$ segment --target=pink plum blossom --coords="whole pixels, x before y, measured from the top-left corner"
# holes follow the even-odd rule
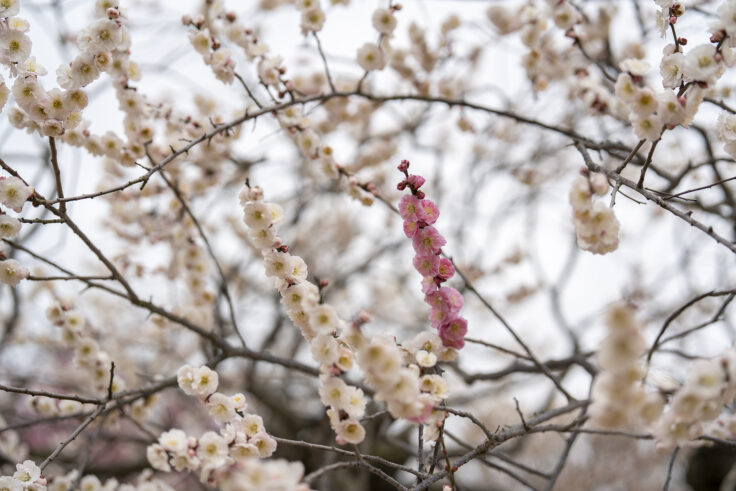
[[[419,219],[424,222],[428,225],[435,223],[439,215],[439,211],[435,203],[428,199],[423,199],[420,203],[420,208],[418,214]]]
[[[419,227],[417,222],[413,222],[405,221],[403,225],[404,232],[407,237],[409,238],[413,238],[418,230],[419,230]]]
[[[441,280],[446,280],[454,276],[455,270],[454,266],[450,260],[446,258],[440,259],[438,271],[437,275]]]
[[[419,219],[418,213],[420,212],[421,206],[420,200],[416,197],[412,195],[404,195],[399,204],[399,212],[401,217],[407,222],[417,222]]]
[[[442,235],[432,226],[428,226],[419,229],[413,238],[413,245],[415,252],[419,255],[425,255],[436,254],[440,252],[442,246],[446,245],[446,241]]]
[[[463,317],[458,316],[440,326],[439,330],[439,334],[444,346],[460,349],[464,346],[464,337],[467,331],[467,322]]]
[[[416,255],[413,261],[414,266],[419,273],[426,277],[426,276],[433,277],[437,275],[439,271],[440,260],[437,255],[432,254],[432,255]]]

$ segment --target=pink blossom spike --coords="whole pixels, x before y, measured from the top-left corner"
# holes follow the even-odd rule
[[[467,330],[467,321],[458,314],[464,303],[462,295],[452,287],[439,287],[454,275],[455,269],[451,260],[441,257],[442,249],[447,241],[433,225],[439,217],[439,209],[433,201],[425,198],[425,193],[419,189],[426,181],[422,176],[408,173],[409,162],[403,159],[398,168],[404,173],[405,179],[401,180],[397,186],[399,190],[409,189],[412,194],[403,196],[399,204],[399,213],[404,221],[403,226],[405,235],[412,240],[415,256],[413,261],[414,268],[422,275],[422,291],[425,295],[425,301],[430,307],[429,319],[433,327],[437,328],[444,346],[458,350],[464,346],[464,337]]]

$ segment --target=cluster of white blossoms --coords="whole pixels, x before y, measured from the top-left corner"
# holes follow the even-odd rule
[[[581,53],[568,42],[558,43],[561,30],[569,39],[579,37],[586,40],[587,50],[595,57],[603,48],[607,32],[608,17],[601,15],[596,18],[588,18],[586,23],[581,23],[582,15],[572,3],[566,0],[549,0],[545,2],[517,4],[511,3],[506,4],[494,3],[487,11],[488,18],[501,35],[509,35],[518,31],[522,43],[528,48],[528,52],[522,57],[522,65],[529,79],[537,90],[544,90],[551,81],[564,79],[576,72],[587,65]]]
[[[384,69],[392,51],[389,41],[397,24],[397,20],[394,13],[401,8],[398,6],[393,6],[389,8],[380,8],[375,10],[372,16],[372,24],[374,28],[379,34],[379,39],[378,43],[366,42],[357,50],[357,63],[367,72]]]
[[[153,478],[153,472],[149,469],[144,470],[137,478],[135,484],[131,483],[120,484],[116,478],[109,478],[103,483],[96,475],[85,475],[80,478],[79,471],[75,469],[66,474],[47,478],[41,474],[41,470],[32,460],[26,460],[16,466],[16,472],[11,476],[0,476],[0,491],[19,491],[29,490],[34,491],[70,491],[75,488],[84,491],[175,491],[172,487],[162,481]]]
[[[635,318],[633,308],[622,302],[612,305],[607,313],[606,323],[608,328],[608,334],[601,344],[598,353],[598,363],[601,369],[594,382],[592,390],[592,403],[590,409],[590,417],[593,425],[607,428],[624,427],[633,427],[650,424],[657,420],[661,414],[664,406],[664,399],[656,392],[646,390],[641,381],[644,374],[644,368],[640,359],[645,351],[645,341],[641,331],[641,327]]]
[[[29,408],[40,416],[48,418],[60,416],[63,417],[80,414],[94,410],[95,406],[90,404],[84,404],[74,400],[68,399],[58,399],[42,396],[34,396],[28,398],[28,404]]]
[[[305,339],[309,342],[313,358],[321,364],[322,372],[320,394],[323,402],[332,416],[331,421],[339,442],[358,443],[364,439],[365,431],[359,420],[364,414],[366,402],[363,391],[344,382],[339,375],[350,370],[354,362],[354,354],[343,333],[345,321],[340,318],[333,306],[321,302],[319,287],[307,280],[307,266],[301,257],[289,254],[288,249],[277,235],[276,225],[283,220],[283,211],[278,204],[264,202],[262,188],[246,185],[238,195],[244,212],[244,218],[252,244],[261,251],[267,275],[275,280],[288,316],[300,330]]]
[[[126,483],[120,484],[116,478],[109,478],[103,483],[96,475],[84,475],[80,480],[78,471],[75,469],[65,474],[52,477],[48,479],[47,491],[71,491],[74,489],[78,489],[82,491],[175,491],[173,488],[161,480],[154,478],[152,469],[144,469],[135,480],[135,483]],[[74,488],[74,483],[78,481],[78,485]]]
[[[300,257],[291,255],[276,233],[276,225],[284,219],[281,207],[273,203],[264,202],[262,189],[246,184],[239,196],[252,244],[262,251],[267,276],[274,278],[287,314],[310,344],[312,357],[321,364],[320,395],[339,443],[361,443],[366,433],[359,420],[364,415],[366,402],[363,391],[346,383],[340,376],[351,369],[356,359],[368,383],[375,391],[375,400],[385,402],[390,415],[417,423],[428,423],[428,439],[435,437],[438,425],[444,418],[444,413],[432,411],[448,394],[447,384],[435,368],[436,362],[454,359],[457,351],[444,347],[438,335],[423,333],[406,343],[414,349],[399,346],[393,336],[386,334],[366,339],[359,327],[368,320],[367,314],[358,318],[348,328],[331,305],[321,302],[320,288],[307,280],[307,266]]]
[[[183,276],[188,301],[184,302],[173,309],[176,314],[193,322],[207,330],[212,330],[215,324],[214,314],[212,306],[215,302],[215,296],[209,284],[210,265],[207,254],[204,248],[195,242],[188,231],[182,230],[180,234],[175,234],[170,238],[172,254],[172,269]]]
[[[77,370],[75,377],[86,386],[89,391],[104,395],[110,390],[114,393],[124,390],[126,375],[120,370],[115,372],[111,383],[111,368],[112,356],[96,341],[94,329],[88,323],[81,311],[68,304],[55,300],[47,308],[45,312],[47,319],[60,330],[59,343],[62,348],[73,349],[73,363]],[[68,415],[83,412],[87,407],[79,402],[71,400],[56,400],[43,397],[34,397],[31,402],[32,409],[44,416]],[[141,398],[131,403],[129,415],[137,421],[143,421],[158,398]],[[114,424],[118,417],[114,414],[107,418],[107,424]],[[115,359],[118,364],[123,363],[119,353]]]
[[[385,402],[390,415],[424,425],[423,437],[426,442],[439,438],[439,430],[446,416],[445,412],[434,408],[449,396],[449,388],[446,380],[436,366],[439,361],[445,362],[454,360],[457,356],[457,350],[444,346],[438,334],[430,331],[423,331],[399,346],[393,336],[386,334],[367,339],[361,332],[358,325],[354,323],[348,338],[357,351],[357,361],[363,370],[366,380],[375,390],[375,400]]]
[[[17,105],[9,110],[8,117],[10,121],[16,128],[36,131],[45,136],[60,137],[68,130],[77,127],[82,120],[81,112],[87,104],[87,95],[80,89],[100,77],[101,72],[113,72],[115,54],[128,49],[129,39],[125,28],[120,21],[120,13],[117,7],[104,8],[105,2],[98,0],[96,4],[98,17],[91,25],[80,31],[76,41],[80,52],[69,64],[61,65],[57,71],[57,80],[59,87],[46,91],[39,79],[48,72],[30,56],[30,40],[25,44],[25,32],[28,28],[28,23],[17,18],[7,19],[2,26],[8,31],[19,30],[17,39],[9,42],[25,46],[18,51],[24,55],[12,58],[11,74],[17,75],[12,87],[12,92]]]
[[[603,196],[607,193],[609,186],[605,175],[594,173],[590,174],[586,172],[586,174],[575,179],[569,194],[569,200],[573,209],[573,218],[579,247],[587,251],[597,254],[604,254],[616,250],[618,246],[619,223],[612,209],[601,200],[593,201],[593,195]]]
[[[572,96],[583,101],[587,110],[593,114],[608,114],[617,119],[631,122],[638,138],[652,142],[658,140],[664,130],[689,125],[703,100],[706,89],[714,86],[727,67],[732,67],[736,58],[731,48],[734,44],[733,34],[736,29],[732,14],[736,8],[731,0],[724,2],[718,10],[719,19],[710,26],[710,44],[701,44],[685,50],[686,40],[678,38],[677,42],[665,45],[660,65],[663,90],[657,93],[645,84],[650,66],[643,60],[644,52],[633,48],[627,53],[630,57],[619,63],[620,70],[613,95],[604,81],[589,72],[590,58],[599,59],[604,57],[613,10],[600,9],[598,17],[592,17],[581,23],[582,16],[578,8],[566,0],[549,0],[544,3],[528,3],[521,6],[493,4],[487,11],[488,17],[502,36],[519,31],[520,40],[530,49],[522,61],[528,77],[537,90],[544,90],[553,79],[567,81]],[[655,0],[660,8],[658,20],[662,34],[669,33],[669,24],[675,24],[685,11],[682,3],[671,0]],[[556,33],[549,27],[549,19],[574,42],[556,42]]]
[[[40,468],[31,460],[27,460],[16,465],[16,472],[11,476],[0,476],[0,490],[21,491],[25,490],[44,491],[47,489],[47,482],[46,478],[42,476]]]
[[[217,423],[224,425],[219,432],[209,431],[197,438],[187,435],[182,429],[171,429],[160,434],[158,442],[147,447],[147,458],[153,468],[165,472],[173,470],[193,472],[199,470],[201,482],[226,489],[309,489],[300,483],[304,470],[301,463],[290,463],[282,461],[262,462],[258,460],[270,457],[276,449],[277,443],[266,431],[261,416],[245,412],[247,405],[244,394],[225,395],[217,391],[219,379],[217,372],[206,366],[195,368],[185,364],[177,372],[178,385],[186,394],[197,396],[207,407],[210,414]]]
[[[190,31],[189,38],[191,43],[197,52],[201,54],[205,63],[210,67],[217,78],[221,81],[228,84],[232,82],[234,78],[235,61],[231,58],[232,52],[227,48],[221,46],[219,42],[213,38],[209,28],[205,27],[205,18],[202,14],[193,19],[189,16],[182,17],[182,23],[187,26],[191,26],[195,29]]]
[[[365,206],[369,206],[373,204],[375,197],[371,190],[373,189],[370,185],[362,185],[358,178],[335,160],[333,149],[328,145],[322,143],[318,132],[312,128],[311,122],[306,118],[302,117],[301,108],[291,107],[279,113],[278,117],[281,125],[293,138],[302,155],[306,158],[317,162],[324,175],[331,179],[338,179],[344,175],[343,186],[348,195]],[[379,161],[383,161],[381,154],[373,153]],[[382,156],[386,156],[385,151]]]
[[[646,390],[642,383],[645,371],[641,358],[646,349],[640,326],[636,320],[632,308],[622,302],[611,307],[607,315],[608,335],[601,344],[598,353],[598,361],[601,371],[594,381],[590,411],[591,422],[596,426],[609,428],[634,427],[648,427],[655,437],[657,448],[661,450],[670,450],[676,446],[699,444],[698,436],[705,435],[730,439],[736,435],[736,416],[723,412],[727,405],[736,395],[736,346],[717,358],[696,360],[688,367],[686,381],[674,393],[667,403],[660,392]]]
[[[694,116],[703,97],[702,89],[696,85],[692,85],[685,95],[679,96],[671,90],[680,86],[683,80],[682,62],[683,54],[674,52],[674,44],[665,46],[661,69],[665,91],[657,93],[645,85],[645,78],[650,67],[645,61],[633,58],[627,59],[620,64],[621,71],[615,85],[615,94],[619,101],[623,102],[628,112],[628,119],[632,125],[635,133],[640,139],[652,142],[658,140],[665,128],[671,129],[678,125],[687,127]]]
[[[0,434],[0,453],[12,461],[19,462],[25,460],[29,454],[29,448],[27,444],[22,441],[17,431],[8,429]],[[0,415],[0,426],[7,429],[9,426],[6,420]]]
[[[698,443],[689,441],[701,435],[714,433],[714,436],[725,434],[731,439],[735,427],[733,415],[726,414],[719,418],[726,405],[730,403],[736,395],[736,348],[731,348],[722,355],[711,359],[702,359],[694,361],[688,368],[685,382],[674,394],[666,411],[653,429],[658,448],[670,448],[688,443],[693,444]]]
[[[0,177],[0,204],[18,213],[22,211],[23,206],[28,199],[34,192],[33,187],[26,185],[20,178],[13,176],[7,177]],[[22,279],[27,278],[29,274],[29,270],[14,259],[5,258],[0,252],[0,282],[15,287]],[[0,209],[0,239],[7,239],[14,238],[19,232],[21,227],[21,223],[19,219],[9,216],[4,210]]]
[[[301,21],[300,26],[304,35],[308,34],[310,32],[319,32],[323,27],[326,19],[325,14],[321,6],[320,0],[295,0],[294,5],[301,14]]]
[[[57,71],[57,81],[68,95],[64,101],[54,100],[51,105],[65,110],[72,109],[76,124],[65,124],[58,136],[68,145],[82,147],[93,156],[103,156],[119,165],[131,167],[145,155],[145,145],[153,140],[154,128],[148,117],[145,99],[129,82],[140,80],[141,71],[138,65],[130,59],[130,39],[128,31],[122,23],[123,16],[116,3],[106,0],[96,0],[95,11],[97,18],[91,25],[81,31],[77,39],[77,46],[80,52],[70,64],[61,66]],[[88,97],[81,88],[96,80],[103,72],[107,73],[112,81],[120,108],[125,114],[123,125],[126,137],[125,141],[111,130],[100,136],[92,134],[89,129],[90,123],[82,119],[81,110],[87,105]],[[17,127],[32,128],[33,122],[23,114],[10,114],[11,122]]]
[[[718,8],[719,20],[712,24],[710,43],[697,45],[684,51],[683,47],[688,41],[681,38],[663,48],[660,70],[662,85],[666,90],[657,94],[645,85],[645,78],[649,69],[649,65],[639,59],[626,59],[619,65],[622,71],[616,83],[616,96],[628,106],[629,119],[637,136],[642,139],[656,141],[665,129],[671,129],[678,125],[688,127],[704,98],[706,89],[713,87],[727,69],[735,64],[736,58],[731,48],[734,44],[732,36],[734,23],[732,14],[734,1],[728,0]],[[655,0],[660,8],[658,22],[662,36],[668,34],[670,25],[674,25],[685,12],[684,4],[670,0]],[[724,138],[728,143],[733,139]]]

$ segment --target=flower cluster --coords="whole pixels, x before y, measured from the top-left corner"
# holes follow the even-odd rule
[[[114,478],[107,479],[104,483],[95,475],[85,475],[80,478],[79,471],[75,469],[65,474],[47,478],[42,474],[40,469],[32,460],[26,460],[20,464],[16,464],[16,472],[11,476],[0,476],[0,490],[19,491],[29,490],[36,491],[67,491],[73,489],[79,489],[83,491],[175,491],[172,487],[160,480],[153,478],[153,472],[149,469],[144,470],[136,479],[136,484],[130,483],[120,483]]]
[[[307,270],[304,260],[291,254],[276,233],[276,225],[282,220],[283,212],[277,204],[262,202],[262,189],[246,185],[239,196],[244,209],[244,217],[252,243],[262,251],[267,275],[275,279],[288,315],[310,344],[312,357],[322,365],[319,393],[339,443],[359,443],[364,439],[365,431],[359,420],[364,415],[366,400],[361,389],[348,385],[339,375],[350,370],[355,359],[362,370],[369,385],[376,391],[375,400],[385,402],[390,415],[417,423],[426,423],[430,428],[427,435],[435,436],[445,413],[432,410],[447,394],[447,382],[439,375],[423,372],[433,370],[436,362],[455,358],[456,350],[443,345],[439,337],[420,334],[416,339],[407,343],[415,348],[410,351],[398,345],[393,335],[382,335],[366,338],[359,327],[368,320],[367,315],[358,317],[347,329],[332,306],[321,302],[319,287],[306,280]]]
[[[594,381],[592,396],[593,402],[590,409],[591,421],[594,425],[609,428],[648,425],[660,417],[665,401],[658,393],[645,390],[641,382],[644,372],[640,358],[645,350],[645,341],[639,324],[636,320],[632,308],[624,303],[618,303],[609,308],[607,315],[608,336],[601,343],[598,353],[598,363],[602,371]]]
[[[111,357],[109,353],[101,347],[95,338],[91,327],[81,312],[71,306],[55,300],[46,310],[46,317],[52,324],[60,329],[60,341],[62,346],[74,349],[73,363],[84,375],[84,379],[90,383],[91,389],[103,394],[107,393],[108,388],[115,392],[125,389],[125,379],[120,374],[116,374],[110,387],[110,377]],[[144,409],[145,400],[141,399],[136,405],[141,405],[140,412]],[[75,401],[64,401],[65,406]],[[71,411],[72,407],[66,410]]]
[[[34,192],[33,187],[28,186],[20,178],[13,176],[7,177],[0,177],[0,204],[15,211],[17,213],[21,212],[24,204]],[[28,277],[29,273],[28,269],[23,266],[15,259],[6,259],[0,252],[0,282],[15,287],[23,279]],[[21,222],[16,218],[10,216],[0,209],[0,238],[12,238],[16,236],[20,230],[21,226]]]
[[[66,91],[60,93],[57,88],[50,90],[47,96],[42,96],[43,89],[35,77],[26,77],[22,91],[32,98],[39,97],[47,99],[51,108],[49,115],[57,117],[71,111],[63,121],[63,125],[56,125],[58,132],[52,136],[60,137],[68,145],[85,148],[92,156],[104,156],[118,164],[130,167],[145,154],[145,144],[153,140],[153,127],[146,121],[144,97],[129,82],[140,80],[140,67],[130,59],[130,35],[122,22],[123,16],[116,5],[106,0],[95,0],[96,19],[79,33],[76,44],[80,52],[70,63],[60,66],[56,72],[58,85]],[[81,89],[100,77],[102,73],[107,73],[113,82],[120,109],[125,113],[124,128],[127,138],[126,142],[111,130],[101,136],[93,135],[89,130],[90,122],[82,119],[81,112],[88,104],[88,95]],[[14,108],[9,115],[11,123],[18,128],[35,129],[37,124],[33,119],[34,114],[18,102],[21,108]]]
[[[435,202],[425,198],[424,192],[419,190],[426,180],[421,176],[408,174],[409,162],[405,160],[397,167],[406,177],[398,185],[399,190],[409,189],[412,194],[403,196],[399,205],[399,213],[402,218],[405,235],[412,239],[415,256],[413,260],[414,267],[422,276],[422,290],[425,295],[425,301],[430,307],[430,321],[438,331],[444,345],[451,348],[460,349],[464,346],[464,337],[467,331],[467,321],[458,314],[464,302],[461,294],[454,287],[440,286],[456,273],[452,262],[447,258],[441,257],[441,248],[446,244],[446,240],[433,225],[440,214]]]
[[[254,246],[261,250],[267,276],[274,278],[287,314],[309,343],[313,358],[321,364],[322,370],[320,396],[327,409],[339,443],[358,443],[363,440],[366,432],[358,420],[364,415],[366,401],[362,390],[348,385],[338,376],[353,366],[354,354],[342,331],[345,324],[331,305],[321,302],[319,287],[307,280],[307,266],[302,258],[290,254],[288,248],[278,236],[276,225],[283,220],[283,211],[278,204],[263,202],[263,191],[258,187],[252,187],[246,184],[239,196],[244,214],[244,222],[249,228],[249,235]]]
[[[659,448],[669,448],[687,443],[699,435],[713,431],[716,435],[733,427],[732,417],[728,415],[719,418],[724,408],[736,395],[736,348],[731,348],[718,358],[695,360],[688,368],[685,382],[674,394],[666,411],[653,429]]]
[[[150,445],[147,449],[147,458],[152,467],[163,472],[170,472],[172,467],[178,471],[192,471],[200,470],[200,480],[204,483],[214,484],[230,474],[230,467],[239,466],[239,461],[270,457],[276,449],[276,441],[266,432],[261,416],[245,412],[247,405],[245,396],[239,393],[229,396],[216,391],[218,386],[219,378],[217,372],[206,366],[195,368],[185,364],[177,372],[178,385],[187,395],[196,395],[207,407],[210,414],[216,422],[224,425],[219,432],[209,431],[198,438],[189,436],[181,429],[172,429],[161,434],[156,444]]]
[[[182,23],[186,26],[191,26],[195,29],[189,32],[189,39],[195,50],[201,54],[206,65],[209,65],[216,77],[221,81],[228,84],[232,82],[234,78],[234,73],[235,63],[231,57],[231,50],[222,46],[212,35],[209,28],[205,27],[205,18],[202,14],[193,19],[187,15],[182,18]]]
[[[301,14],[301,22],[300,24],[302,31],[305,35],[310,32],[316,32],[321,30],[324,25],[325,19],[325,13],[321,7],[320,0],[298,0],[294,2],[294,4]]]
[[[19,491],[27,489],[34,489],[45,490],[47,482],[45,478],[41,474],[40,468],[32,460],[26,460],[22,463],[16,464],[16,471],[12,477],[8,476],[0,476],[0,489],[6,489],[14,491]]]
[[[49,491],[68,491],[74,489],[74,483],[78,482],[78,489],[85,491],[174,491],[174,489],[163,481],[153,477],[154,472],[150,469],[145,470],[135,479],[135,483],[130,482],[121,484],[114,478],[108,478],[104,483],[95,475],[86,475],[80,478],[78,470],[75,469],[63,475],[57,475],[48,479],[49,483],[46,489]]]
[[[600,200],[593,202],[593,195],[604,196],[608,190],[609,186],[605,175],[584,171],[584,175],[575,179],[570,190],[569,199],[573,209],[573,218],[579,247],[587,251],[597,254],[604,254],[616,250],[618,246],[619,223],[612,209]]]
[[[120,11],[115,7],[101,8],[102,2],[97,1],[97,11],[98,17],[91,25],[80,31],[76,41],[80,53],[68,64],[61,65],[56,72],[59,87],[46,91],[38,79],[48,72],[30,56],[30,42],[24,33],[28,28],[28,22],[8,18],[3,25],[9,27],[2,32],[9,38],[8,45],[18,47],[15,56],[6,59],[6,63],[12,63],[12,73],[17,75],[12,90],[17,106],[12,108],[8,115],[11,124],[20,129],[38,132],[46,136],[60,137],[68,130],[77,127],[82,120],[81,111],[87,106],[88,96],[80,89],[99,77],[102,72],[114,72],[116,54],[128,49],[130,41],[127,31],[120,21]]]
[[[445,347],[437,335],[429,332],[422,332],[401,346],[397,345],[394,337],[387,334],[366,338],[360,330],[361,321],[357,320],[351,327],[348,339],[357,352],[357,360],[370,386],[376,390],[374,400],[386,402],[388,411],[392,416],[425,425],[424,437],[427,442],[439,436],[439,428],[447,415],[442,411],[434,410],[449,393],[447,382],[434,368],[438,361],[449,361],[455,358],[457,353],[454,349]]]
[[[615,95],[625,106],[628,113],[628,119],[632,125],[635,133],[640,139],[652,142],[658,140],[665,128],[671,129],[679,125],[687,126],[692,119],[702,99],[702,91],[696,88],[689,91],[686,96],[679,96],[669,89],[658,93],[644,85],[646,75],[649,70],[649,65],[641,59],[625,59],[620,65],[621,71],[615,85]],[[678,87],[682,81],[682,69],[683,55],[674,51],[674,45],[668,45],[665,49],[665,55],[662,61],[661,71],[663,78],[663,84],[666,89]]]
[[[218,475],[219,487],[222,491],[237,491],[254,489],[296,491],[310,491],[310,487],[301,481],[304,475],[304,465],[300,462],[291,462],[281,459],[277,459],[264,461],[255,459],[242,459],[225,469]]]

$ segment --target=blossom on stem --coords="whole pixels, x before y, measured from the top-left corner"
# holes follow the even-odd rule
[[[439,209],[433,201],[424,198],[424,194],[420,189],[426,181],[422,176],[408,173],[409,161],[403,160],[397,169],[406,176],[396,187],[400,190],[408,189],[412,194],[402,196],[399,206],[399,213],[404,221],[403,225],[406,236],[411,238],[416,255],[413,260],[414,267],[422,276],[422,290],[425,295],[425,301],[430,307],[429,321],[438,331],[444,347],[459,349],[464,346],[464,337],[467,330],[467,321],[458,315],[463,303],[463,296],[452,287],[439,287],[442,283],[454,276],[455,270],[451,260],[441,257],[441,249],[447,241],[433,225],[439,216]],[[423,364],[430,363],[429,355],[422,356]]]

